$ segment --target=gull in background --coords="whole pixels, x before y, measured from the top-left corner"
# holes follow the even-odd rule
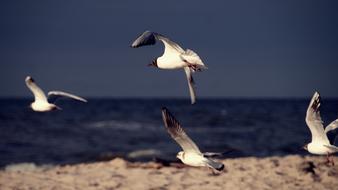
[[[312,141],[304,146],[304,149],[313,154],[320,155],[327,155],[327,162],[334,165],[334,161],[330,159],[331,154],[338,152],[338,147],[333,144],[337,136],[338,128],[338,119],[332,122],[324,129],[323,122],[321,118],[319,110],[320,104],[320,96],[318,92],[315,92],[308,107],[306,115],[306,122],[311,132],[312,137]]]
[[[54,104],[48,102],[47,98],[44,92],[37,86],[32,77],[28,76],[27,76],[25,80],[27,86],[32,92],[35,98],[35,100],[30,106],[34,111],[41,112],[45,112],[58,109],[58,110],[62,110],[60,108]],[[88,101],[78,96],[70,94],[65,92],[59,91],[51,91],[49,92],[48,93],[48,98],[55,98],[55,100],[60,97],[65,97],[74,99],[79,101],[86,102]]]
[[[182,127],[181,127],[179,123],[169,111],[166,107],[162,108],[162,115],[165,126],[168,132],[173,139],[180,145],[183,150],[183,151],[178,152],[177,157],[179,159],[185,164],[190,166],[201,167],[207,167],[221,171],[224,169],[224,164],[217,162],[214,161],[207,157],[212,156],[213,156],[221,154],[222,153],[213,153],[209,152],[205,153],[201,153],[201,152],[197,146],[189,137],[184,131]]]
[[[196,71],[200,71],[207,68],[202,61],[198,55],[193,51],[189,49],[185,50],[181,48],[178,44],[174,42],[160,34],[150,31],[146,31],[141,35],[132,43],[131,47],[136,48],[147,45],[154,45],[156,42],[156,40],[162,41],[165,47],[164,52],[162,56],[155,59],[147,66],[153,66],[162,69],[184,69],[188,82],[189,89],[192,105],[196,102],[195,88],[194,84],[194,80],[191,74]]]

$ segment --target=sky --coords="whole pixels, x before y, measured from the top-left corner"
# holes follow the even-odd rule
[[[55,90],[62,90],[86,97],[189,97],[187,82],[183,70],[167,71],[145,66],[163,53],[163,45],[159,43],[155,45],[136,49],[130,48],[131,42],[147,29],[163,34],[179,44],[185,49],[189,48],[197,52],[209,69],[194,75],[197,87],[197,97],[293,97],[298,98],[311,97],[315,89],[325,97],[338,98],[338,1],[294,0],[277,1],[273,0],[257,0],[208,1],[200,0],[161,1],[155,0],[136,1],[126,0],[60,0],[56,1],[48,0],[5,0],[0,2],[0,97],[28,97],[32,95],[25,85],[24,80],[27,75],[32,76],[44,91]]]

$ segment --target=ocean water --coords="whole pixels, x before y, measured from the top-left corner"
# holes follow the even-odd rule
[[[66,100],[57,103],[64,110],[45,113],[37,113],[29,109],[30,99],[0,99],[0,167],[18,163],[51,164],[70,164],[110,159],[117,156],[132,160],[150,160],[155,157],[174,159],[180,148],[169,136],[164,127],[161,115],[161,107],[166,106],[179,121],[187,133],[198,145],[202,151],[221,151],[234,150],[226,156],[233,157],[254,156],[261,157],[277,155],[298,154],[307,154],[301,147],[310,140],[310,133],[305,123],[305,113],[310,99],[199,99],[196,105],[190,105],[190,100],[186,99],[89,99],[88,104]],[[338,117],[338,99],[322,100],[321,112],[323,121],[327,124]]]

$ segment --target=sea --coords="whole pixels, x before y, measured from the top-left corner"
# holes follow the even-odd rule
[[[15,164],[28,163],[39,165],[73,164],[109,160],[117,157],[121,157],[131,161],[150,161],[158,158],[170,160],[176,160],[176,155],[180,148],[167,132],[164,126],[161,113],[161,107],[167,107],[180,123],[186,132],[202,151],[209,152],[227,152],[226,157],[245,157],[252,156],[256,157],[283,156],[291,154],[307,155],[301,147],[311,140],[311,135],[305,121],[305,115],[310,99],[245,99],[225,98],[199,99],[195,105],[191,105],[189,99],[169,99],[149,98],[145,99],[127,98],[94,98],[85,103],[68,100],[60,101],[56,103],[63,110],[44,113],[33,112],[29,107],[32,100],[23,98],[1,98],[0,103],[0,168]],[[338,115],[338,99],[324,99],[321,105],[321,114],[325,125],[336,119]]]

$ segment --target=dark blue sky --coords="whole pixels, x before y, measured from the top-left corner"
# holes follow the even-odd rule
[[[190,48],[197,52],[209,69],[195,75],[198,97],[310,97],[316,89],[325,97],[338,97],[338,1],[291,0],[281,1],[268,0],[264,1],[238,0],[228,1],[204,1],[200,0],[164,1],[151,0],[147,1],[117,1],[59,0],[21,1],[9,0],[0,2],[0,83],[1,87],[0,96],[32,96],[24,84],[25,75],[31,75],[44,90],[63,90],[86,96],[139,97],[189,97],[187,83],[183,71],[162,71],[146,67],[151,60],[163,53],[162,44],[136,49],[129,48],[132,41],[146,29],[162,33],[178,43],[184,48]]]

